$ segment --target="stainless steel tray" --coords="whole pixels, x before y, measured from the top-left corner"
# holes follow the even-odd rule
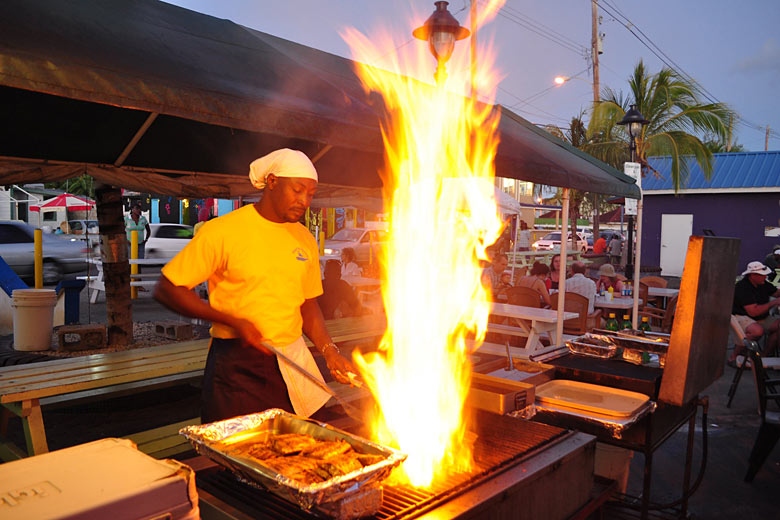
[[[263,412],[208,424],[184,427],[179,433],[185,436],[199,453],[228,469],[249,483],[266,489],[307,509],[323,504],[343,500],[377,485],[390,474],[393,468],[399,465],[406,459],[406,455],[394,449],[380,445],[338,429],[326,424],[294,415],[279,409],[270,409]],[[223,441],[229,438],[247,440],[256,435],[259,440],[269,433],[302,433],[327,441],[342,439],[350,444],[357,452],[383,456],[384,460],[356,471],[317,484],[307,485],[284,476],[252,459],[226,453]]]

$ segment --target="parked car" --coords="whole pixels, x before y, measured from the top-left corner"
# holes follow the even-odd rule
[[[543,251],[560,250],[561,231],[549,233],[539,240],[533,243],[532,248],[536,251]],[[583,252],[587,252],[588,248],[588,245],[582,233],[577,233],[577,250]],[[568,236],[569,243],[570,245],[572,235],[569,231]]]
[[[145,258],[172,258],[186,246],[193,237],[193,226],[175,224],[150,224],[150,235],[145,247]]]
[[[621,240],[625,240],[624,235],[616,231],[609,230],[600,232],[600,236],[605,238],[607,245],[609,244],[613,237],[617,236]],[[588,250],[591,251],[593,250],[594,241],[593,239],[593,235],[587,237],[588,246]]]
[[[343,229],[334,234],[332,238],[325,241],[324,248],[324,254],[327,256],[335,256],[340,257],[341,253],[344,248],[352,248],[355,252],[357,263],[368,263],[371,244],[376,244],[374,247],[374,254],[376,254],[379,244],[388,240],[389,235],[387,231],[379,229],[353,228]]]
[[[83,271],[87,269],[86,255],[89,250],[83,240],[62,238],[51,234],[42,234],[43,267],[43,280],[45,284],[57,283],[64,275]],[[34,227],[20,221],[0,221],[0,255],[18,276],[30,280],[34,278]]]
[[[68,226],[71,234],[99,234],[98,221],[96,220],[68,220]]]

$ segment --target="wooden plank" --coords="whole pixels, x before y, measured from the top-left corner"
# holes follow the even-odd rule
[[[210,338],[184,342],[172,343],[158,346],[132,349],[127,350],[60,359],[35,363],[5,367],[0,368],[0,381],[4,379],[7,374],[23,374],[27,372],[38,373],[49,368],[53,371],[65,369],[70,366],[98,366],[106,363],[132,359],[145,359],[151,357],[168,354],[174,352],[184,352],[208,348]]]
[[[57,385],[49,387],[33,389],[28,391],[22,388],[17,391],[2,396],[2,403],[11,403],[27,399],[34,395],[40,398],[67,393],[114,385],[175,374],[191,372],[193,376],[202,375],[204,366],[202,362],[172,367],[160,367],[154,370],[150,370],[144,366],[128,373],[122,373],[109,377],[90,379],[67,385]]]
[[[126,437],[134,442],[140,451],[157,458],[163,458],[190,450],[192,447],[185,437],[178,434],[179,430],[185,426],[201,424],[200,418],[196,417],[187,420],[131,435]]]
[[[116,372],[146,367],[154,369],[160,366],[196,363],[205,363],[207,351],[174,354],[141,360],[134,360],[83,368],[75,368],[68,370],[63,370],[52,373],[43,373],[20,378],[0,379],[0,394],[9,393],[21,387],[32,390],[37,385],[44,387],[54,384],[66,384],[79,381],[85,378],[93,379],[101,377],[110,377]]]
[[[0,445],[0,459],[4,462],[11,462],[15,460],[19,460],[27,457],[27,454],[16,446],[15,444],[8,442],[2,442]]]
[[[200,417],[196,417],[176,423],[160,427],[126,436],[125,438],[130,439],[138,445],[158,440],[173,435],[178,436],[178,431],[185,426],[201,424]]]
[[[48,448],[40,405],[38,399],[30,399],[22,401],[22,419],[23,427],[27,444],[27,450],[29,455],[36,455],[49,452]]]

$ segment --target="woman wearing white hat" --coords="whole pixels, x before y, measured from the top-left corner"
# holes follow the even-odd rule
[[[164,267],[155,292],[156,299],[178,313],[212,322],[210,346],[204,376],[201,419],[205,423],[261,411],[270,408],[280,408],[304,416],[312,416],[331,396],[262,346],[263,341],[269,343],[322,380],[321,374],[302,337],[304,331],[322,353],[333,376],[342,383],[350,383],[349,374],[357,371],[340,353],[328,334],[316,298],[322,294],[317,244],[313,236],[299,222],[314,197],[318,180],[314,166],[303,152],[282,148],[256,160],[250,165],[250,180],[256,188],[264,190],[260,201],[205,223],[186,247]],[[191,289],[207,279],[209,287],[209,303],[202,301]]]
[[[770,311],[774,308],[780,306],[780,290],[772,284],[767,282],[767,276],[773,271],[758,260],[748,263],[746,270],[742,273],[743,277],[735,286],[732,312],[743,329],[748,339],[756,341],[764,336],[765,330],[769,334],[762,355],[768,356],[774,353],[778,345],[778,327],[780,321],[770,319]],[[728,362],[733,363],[744,348],[738,344]]]
[[[603,290],[608,291],[611,286],[615,295],[620,295],[623,289],[623,285],[616,272],[613,265],[609,264],[602,264],[599,269],[599,279],[597,282],[597,291]]]

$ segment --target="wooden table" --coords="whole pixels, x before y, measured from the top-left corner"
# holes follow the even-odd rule
[[[41,409],[43,405],[84,400],[104,399],[172,385],[199,381],[203,375],[210,339],[202,339],[193,341],[84,356],[0,368],[0,404],[5,408],[0,423],[0,458],[7,460],[48,452],[48,447]],[[368,315],[359,317],[326,321],[326,326],[333,340],[338,343],[377,337],[384,333],[386,326],[384,316]],[[21,417],[27,445],[26,453],[5,440],[7,421],[11,413]],[[312,344],[307,338],[307,344],[313,349]]]
[[[488,331],[505,334],[528,337],[524,348],[520,355],[526,358],[544,349],[540,339],[540,334],[549,333],[554,345],[558,345],[559,340],[556,336],[556,326],[558,319],[558,312],[554,310],[537,308],[501,303],[491,303],[491,314],[521,320],[517,326],[498,324],[488,324]],[[563,313],[564,321],[578,317],[577,313],[567,311]]]
[[[648,287],[648,296],[655,297],[660,297],[667,298],[675,296],[679,294],[679,289],[666,288],[652,287]]]

